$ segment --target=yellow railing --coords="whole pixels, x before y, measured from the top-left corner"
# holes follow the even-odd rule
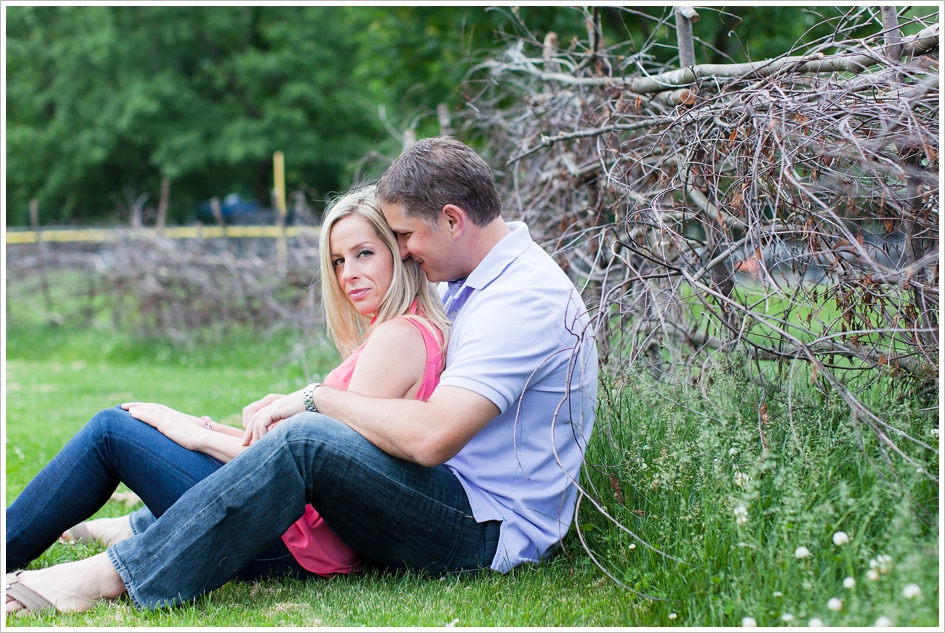
[[[148,239],[158,236],[158,229],[150,228],[135,229],[127,228],[89,228],[87,229],[52,229],[39,231],[39,236],[34,230],[18,231],[6,230],[5,239],[6,244],[18,244],[42,242],[111,242],[120,239]],[[273,225],[234,225],[223,228],[219,226],[201,226],[167,227],[162,231],[162,236],[169,239],[228,238],[253,238],[257,237],[276,238],[281,237],[281,228]],[[304,235],[318,238],[319,227],[285,227],[285,237],[289,238]]]

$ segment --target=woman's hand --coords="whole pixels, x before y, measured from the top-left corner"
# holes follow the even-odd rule
[[[150,425],[181,446],[190,450],[200,450],[201,437],[208,432],[200,418],[182,413],[161,404],[132,402],[120,405],[135,418]]]
[[[284,396],[275,396],[273,400],[273,395],[268,396],[259,402],[244,408],[244,425],[245,431],[242,444],[245,446],[250,445],[268,432],[271,426],[304,411],[303,390]],[[249,421],[245,420],[247,409],[263,402],[267,403],[250,415]]]

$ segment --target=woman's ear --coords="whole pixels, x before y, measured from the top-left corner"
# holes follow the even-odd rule
[[[454,238],[458,238],[465,231],[466,225],[469,219],[464,209],[452,204],[446,204],[441,211],[441,222]]]

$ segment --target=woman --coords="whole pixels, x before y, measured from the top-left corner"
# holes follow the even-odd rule
[[[98,413],[34,479],[7,510],[7,570],[24,568],[74,525],[72,536],[81,530],[110,544],[144,530],[189,488],[246,449],[252,438],[248,433],[175,411],[162,405],[133,402]],[[323,222],[320,240],[323,305],[329,334],[346,360],[327,376],[325,384],[377,397],[428,398],[437,383],[445,355],[448,321],[435,293],[413,260],[400,260],[396,239],[373,201],[373,187],[351,191],[331,205]],[[238,576],[244,580],[295,573],[303,577],[360,570],[361,558],[342,543],[309,505],[303,516],[266,553]],[[79,523],[103,506],[119,482],[123,482],[144,500],[147,508],[124,518]],[[35,593],[18,584],[16,577],[8,573],[7,612],[26,608],[15,596],[36,600]],[[271,395],[243,409],[244,427],[256,412],[281,398],[304,401],[306,389],[287,396]]]

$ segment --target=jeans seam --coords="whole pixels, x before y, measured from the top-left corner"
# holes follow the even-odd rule
[[[460,516],[460,525],[468,518],[475,520],[474,515],[458,509],[407,484],[401,480],[393,477],[373,466],[373,464],[363,459],[358,459],[357,455],[340,446],[334,446],[333,450],[358,464],[402,489],[409,490],[413,493],[451,512]],[[461,543],[461,539],[454,539],[452,546],[444,561],[440,563],[441,570],[447,573],[454,571],[450,567],[456,555],[457,550]],[[448,470],[450,476],[454,478],[467,504],[469,503],[468,496],[460,481],[452,471]],[[308,439],[284,439],[285,443],[308,443]],[[465,567],[456,571],[460,573],[477,569],[479,567],[469,568]]]
[[[369,469],[374,473],[395,484],[402,488],[411,490],[426,499],[450,510],[466,516],[465,512],[452,507],[438,499],[409,486],[401,481],[392,477],[377,469],[369,463],[363,460],[355,460],[360,464]],[[350,459],[354,459],[354,455],[338,446],[332,448]],[[291,440],[292,442],[300,442],[305,443],[307,440]],[[290,442],[287,438],[284,443],[288,444]],[[450,475],[455,478],[455,476],[450,470]],[[465,497],[466,495],[464,488],[462,492]],[[466,499],[468,504],[468,496]],[[459,483],[458,477],[456,480]]]

